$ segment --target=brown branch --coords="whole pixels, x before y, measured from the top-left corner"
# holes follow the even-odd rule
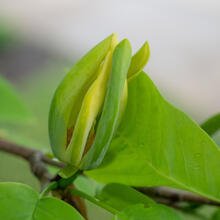
[[[142,193],[147,195],[153,198],[168,200],[168,202],[171,204],[169,205],[174,204],[182,202],[188,202],[197,204],[206,205],[220,206],[220,203],[213,201],[208,199],[189,192],[184,191],[166,187],[144,187],[142,188],[135,188]]]
[[[46,164],[61,168],[65,164],[53,160],[46,157],[41,151],[29,148],[4,140],[0,139],[0,150],[9,153],[23,158],[29,162],[31,167],[31,170],[40,181],[42,186],[46,184],[52,180],[52,177],[48,171],[45,165]],[[135,188],[139,191],[159,201],[163,201],[170,206],[174,206],[178,203],[183,202],[187,202],[206,205],[220,206],[220,203],[216,202],[188,192],[173,189],[166,187],[154,187],[150,188],[144,187],[146,188]]]
[[[42,162],[46,163],[46,164],[61,168],[64,167],[65,164],[59,162],[54,160],[50,159],[44,155],[41,151],[30,148],[13,143],[6,140],[0,139],[0,150],[23,158],[27,160],[29,160],[30,155],[37,153],[42,156],[41,157]]]
[[[39,180],[43,189],[45,185],[46,185],[51,181],[53,177],[49,172],[45,164],[47,164],[58,167],[62,167],[65,165],[61,163],[50,159],[45,156],[41,151],[15,144],[6,140],[0,139],[0,150],[9,153],[20,157],[28,161],[32,172]]]
[[[65,164],[53,160],[46,157],[41,151],[30,148],[25,147],[5,140],[0,139],[0,150],[20,157],[24,159],[29,162],[32,173],[36,176],[41,184],[41,188],[44,189],[49,183],[54,181],[55,177],[50,174],[46,166],[46,164],[61,168],[64,167]],[[61,199],[68,203],[78,210],[84,218],[88,220],[87,212],[85,204],[83,199],[72,195],[67,193],[67,188],[72,187],[74,186],[72,184],[65,189],[58,189],[55,194]]]
[[[44,189],[45,186],[50,183],[53,178],[53,177],[49,172],[45,164],[42,159],[42,153],[38,151],[34,152],[28,157],[28,159],[32,173],[37,177],[41,184],[41,188]]]

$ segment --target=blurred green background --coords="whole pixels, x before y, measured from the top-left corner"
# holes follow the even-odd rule
[[[44,11],[49,10],[49,18],[42,23],[42,30],[38,19],[40,15],[33,14],[33,20],[27,23],[25,16],[32,16],[27,14],[20,15],[22,4],[28,3],[22,0],[19,6],[8,7],[8,3],[3,1],[0,11],[4,13],[0,20],[0,74],[11,82],[18,92],[32,114],[34,119],[26,123],[0,123],[0,136],[29,147],[40,149],[46,153],[50,152],[47,125],[50,102],[55,89],[68,70],[87,49],[91,47],[98,41],[109,34],[110,34],[115,25],[111,24],[109,30],[105,28],[103,32],[100,32],[101,25],[93,29],[95,19],[93,18],[90,25],[89,17],[82,17],[86,14],[82,7],[87,11],[86,0],[83,5],[73,4],[72,9],[70,4],[63,3],[58,14],[57,8],[61,5],[55,4],[54,12],[59,18],[68,16],[61,13],[68,9],[73,10],[76,14],[77,5],[81,10],[82,14],[75,15],[78,20],[69,19],[69,25],[62,23],[57,23],[57,29],[52,30],[52,35],[46,28],[45,24],[54,24],[55,27],[57,22],[51,14],[51,8],[46,4]],[[198,6],[199,13],[194,11],[192,5],[172,5],[172,0],[167,9],[164,5],[158,7],[158,11],[164,7],[168,11],[173,11],[176,7],[184,13],[188,10],[188,14],[182,14],[189,20],[193,17],[193,21],[199,30],[194,37],[192,42],[188,41],[182,43],[181,48],[178,45],[178,40],[173,42],[171,37],[165,48],[161,47],[161,42],[163,37],[168,38],[161,27],[164,25],[163,21],[160,26],[156,23],[157,31],[153,27],[155,20],[151,20],[153,24],[149,25],[149,31],[143,30],[144,37],[148,32],[150,37],[149,41],[155,43],[152,46],[152,64],[147,69],[150,75],[155,81],[162,93],[173,103],[191,115],[198,123],[220,110],[220,106],[218,100],[220,92],[219,87],[219,75],[220,66],[216,64],[216,58],[219,55],[217,51],[220,45],[220,41],[215,41],[217,36],[219,36],[219,28],[214,32],[212,28],[216,27],[217,14],[213,14],[211,8],[204,14],[203,9]],[[39,191],[40,187],[36,178],[31,174],[28,164],[23,160],[11,155],[0,152],[0,181],[15,181],[28,184]],[[208,25],[211,30],[211,35],[205,40],[212,39],[212,45],[209,49],[200,42],[202,44],[195,43],[195,49],[193,46],[200,33],[200,27],[203,23],[203,19],[207,19]],[[209,219],[209,217],[215,210],[215,208],[204,206],[198,209],[198,213],[194,216],[187,214],[180,213],[186,220]],[[90,219],[111,219],[112,216],[100,208],[88,203]],[[120,30],[120,25],[115,27],[123,37],[126,33],[137,44],[136,40],[142,33],[140,29],[138,34],[133,35],[123,27]],[[183,46],[188,47],[188,51],[184,53],[179,53],[175,60],[170,54],[174,53],[173,47],[182,51]],[[72,35],[61,36],[59,32],[68,33],[68,27],[76,28],[75,37],[71,38]],[[191,53],[191,63],[184,62],[178,64],[178,60],[185,59],[186,53]],[[129,23],[130,32],[136,24],[119,18],[119,24]],[[220,146],[220,133],[215,135],[214,139]],[[150,7],[157,8],[157,5],[148,2]],[[198,46],[204,46],[202,55]],[[95,1],[98,10],[100,6],[99,1]],[[91,13],[95,16],[94,4]],[[161,33],[161,38],[157,38],[157,33]],[[191,43],[191,52],[190,52],[188,43]],[[187,29],[189,35],[194,33]],[[167,22],[172,24],[171,17]],[[195,73],[190,76],[189,70]],[[164,54],[168,46],[170,50]],[[217,2],[216,10],[220,9]],[[16,12],[18,16],[19,23],[16,19]],[[139,9],[133,9],[137,14]],[[56,41],[59,37],[65,39]],[[128,14],[132,9],[127,8]],[[215,2],[211,0],[211,7]],[[155,32],[154,35],[150,34],[151,31]],[[36,30],[40,31],[36,36]],[[105,17],[104,13],[99,15]],[[184,28],[183,23],[179,24]],[[166,64],[166,57],[169,64]],[[127,5],[132,7],[132,3]],[[154,45],[158,43],[158,48]],[[199,66],[197,70],[194,66]],[[173,17],[178,16],[174,13]],[[180,71],[179,75],[175,72]],[[206,60],[206,66],[203,65]],[[43,4],[40,0],[39,4]],[[60,27],[64,27],[65,31]],[[45,41],[41,39],[45,37]],[[204,55],[208,56],[208,60]],[[174,29],[171,30],[175,33]]]

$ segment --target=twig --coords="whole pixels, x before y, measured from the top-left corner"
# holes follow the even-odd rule
[[[63,167],[64,165],[63,164],[56,161],[54,161],[46,157],[41,151],[29,148],[15,144],[5,140],[0,139],[0,150],[23,158],[29,162],[32,173],[37,177],[41,184],[42,189],[51,181],[53,177],[49,172],[45,164],[47,164],[58,167]]]
[[[46,164],[61,168],[65,166],[65,164],[57,161],[52,160],[45,156],[41,151],[30,148],[13,143],[6,140],[0,139],[0,150],[23,158],[29,161],[30,156],[37,153],[39,155],[40,155],[42,162],[46,163]]]
[[[32,173],[38,178],[41,184],[41,188],[44,189],[44,187],[48,184],[49,184],[53,177],[49,172],[42,159],[42,153],[38,151],[36,151],[31,154],[28,159]]]
[[[31,167],[31,170],[40,181],[42,186],[44,185],[52,180],[52,178],[47,169],[45,163],[57,167],[63,167],[64,164],[53,160],[46,157],[41,151],[29,148],[15,144],[5,140],[0,139],[0,150],[9,153],[23,158],[29,162]],[[220,206],[220,203],[198,196],[192,193],[187,192],[173,189],[165,187],[156,187],[148,188],[135,188],[144,194],[160,200],[166,199],[169,206],[173,206],[180,202],[189,202],[199,204],[207,205]]]
[[[29,148],[15,144],[5,140],[0,139],[0,150],[20,157],[28,161],[29,162],[32,173],[36,176],[41,184],[41,189],[43,190],[49,184],[55,180],[55,177],[50,174],[46,166],[46,164],[61,168],[64,167],[65,164],[52,160],[46,157],[41,151]],[[68,180],[65,183],[68,186],[65,188],[60,188],[57,190],[53,191],[53,194],[68,203],[78,210],[85,219],[88,220],[87,212],[85,204],[83,199],[79,197],[68,194],[67,191],[70,187],[74,187],[72,183],[70,186],[71,180],[69,183]],[[42,195],[46,194],[44,192]]]
[[[165,199],[169,200],[170,204],[174,203],[173,204],[181,202],[187,202],[199,204],[203,204],[216,206],[220,206],[220,203],[213,201],[208,199],[189,192],[184,191],[170,188],[166,187],[144,187],[142,188],[135,188],[139,191],[153,198],[158,198]]]

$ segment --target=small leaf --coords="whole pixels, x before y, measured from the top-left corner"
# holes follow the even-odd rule
[[[0,183],[0,219],[9,220],[58,220],[62,219],[69,220],[83,220],[83,218],[73,207],[59,199],[48,197],[40,199],[39,195],[30,187],[26,185],[18,183],[12,183],[6,182],[8,183]]]
[[[164,99],[148,76],[144,72],[129,82],[129,92],[127,109],[116,135],[102,164],[98,169],[91,171],[85,173],[98,181],[106,183],[116,182],[136,186],[161,186],[159,185],[174,187],[190,191],[216,201],[220,201],[220,193],[219,189],[220,181],[220,174],[219,170],[220,164],[220,150],[209,136],[194,122],[184,113],[171,105]]]
[[[0,78],[0,121],[3,122],[17,123],[18,122],[30,122],[32,118],[30,113],[27,107],[19,96],[15,90],[11,85],[9,85],[11,84],[1,77]]]
[[[151,207],[149,206],[156,204],[153,200],[134,189],[128,186],[121,184],[113,183],[109,183],[111,184],[107,184],[97,196],[98,199],[103,202],[120,211],[131,205],[138,204],[142,204],[146,207]]]

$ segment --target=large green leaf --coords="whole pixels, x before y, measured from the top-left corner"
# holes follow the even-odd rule
[[[50,197],[40,198],[39,196],[33,189],[26,185],[17,183],[12,183],[6,182],[8,183],[0,183],[0,219],[9,220],[58,220],[62,219],[69,220],[84,220],[81,216],[73,207],[66,203],[58,199]]]
[[[166,219],[173,220],[179,220],[181,219],[174,210],[170,208],[156,203],[151,199],[132,188],[128,186],[120,184],[113,183],[105,186],[102,190],[97,197],[100,201],[120,212],[119,217],[126,220],[162,220]]]
[[[0,78],[0,121],[3,122],[11,122],[15,123],[18,122],[29,122],[31,119],[31,115],[26,105],[25,105],[20,97],[14,89],[11,85],[9,85],[11,84],[1,77]]]
[[[171,105],[164,99],[148,76],[143,72],[129,83],[129,96],[127,108],[122,122],[106,156],[101,166],[96,170],[85,172],[91,177],[98,181],[106,183],[115,182],[137,186],[155,186],[164,185],[184,189],[214,200],[220,201],[220,174],[219,170],[220,164],[220,150],[205,132],[185,114]]]

